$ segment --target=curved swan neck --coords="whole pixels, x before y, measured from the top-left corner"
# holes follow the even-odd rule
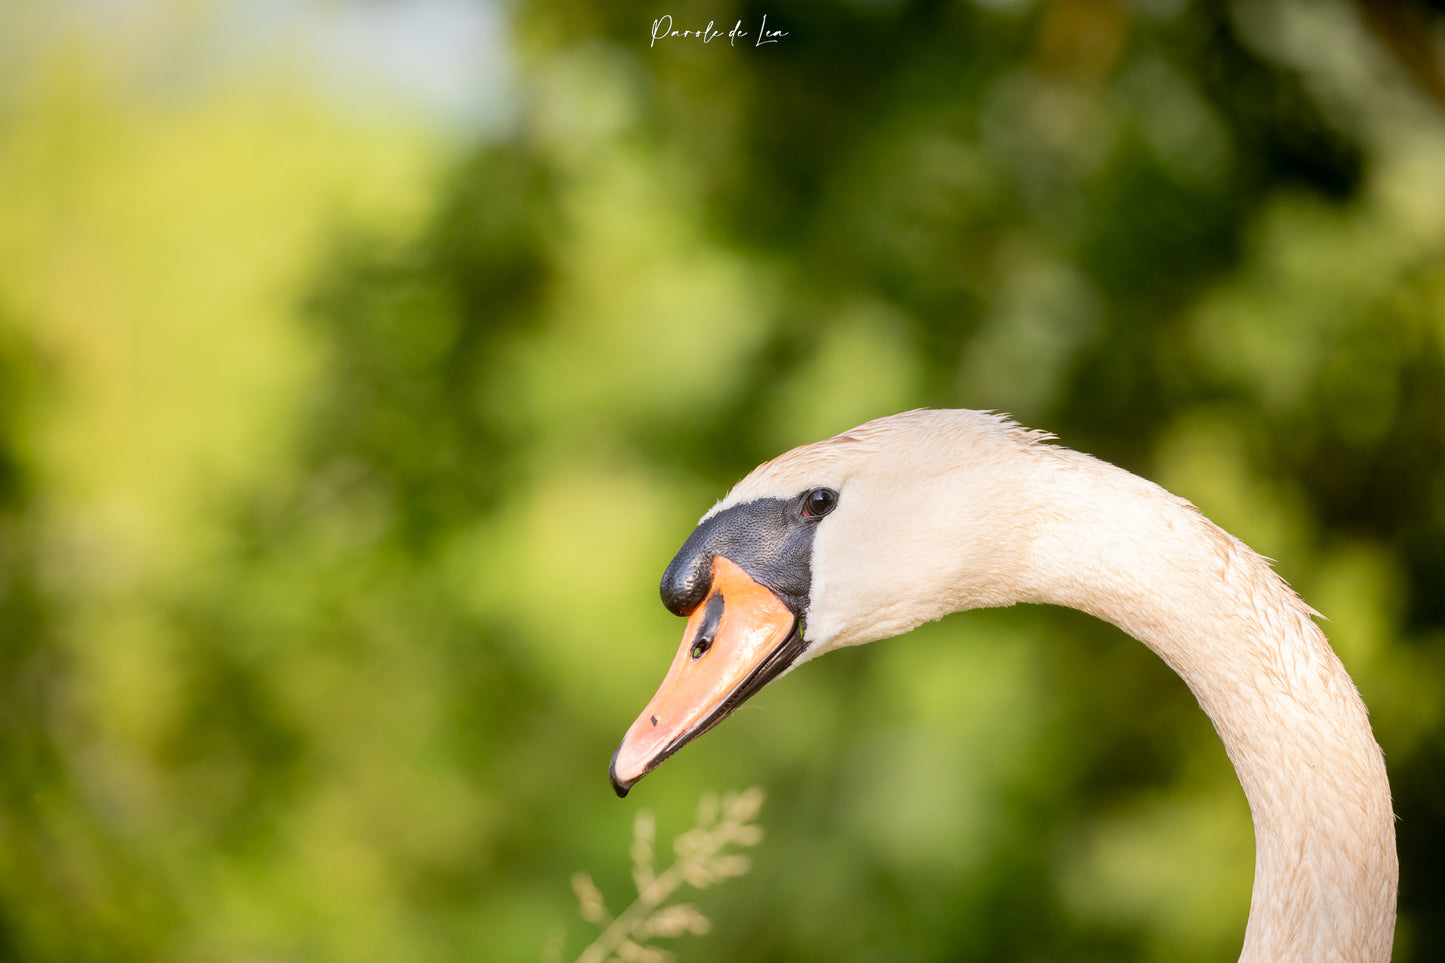
[[[1028,600],[1072,606],[1114,623],[1158,653],[1188,684],[1220,734],[1247,797],[1255,827],[1256,863],[1253,896],[1241,961],[1385,961],[1390,957],[1394,925],[1397,871],[1392,809],[1382,755],[1369,726],[1365,708],[1346,671],[1311,618],[1312,613],[1257,554],[1204,518],[1191,504],[1121,469],[1065,449],[1037,447],[1033,451],[1047,462],[1028,510],[1034,519],[1024,592]]]

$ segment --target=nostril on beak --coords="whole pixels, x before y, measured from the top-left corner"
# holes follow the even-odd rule
[[[716,639],[725,606],[724,598],[721,592],[716,592],[708,599],[695,641],[690,650],[691,659],[697,660],[708,652]]]

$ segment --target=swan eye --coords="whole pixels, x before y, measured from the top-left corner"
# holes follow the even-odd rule
[[[837,506],[838,494],[834,490],[826,488],[818,488],[810,491],[804,496],[802,513],[806,517],[820,517],[829,513]]]

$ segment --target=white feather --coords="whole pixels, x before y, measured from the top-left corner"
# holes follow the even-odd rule
[[[819,485],[839,491],[838,507],[820,524],[814,543],[812,588],[806,622],[810,658],[829,650],[890,637],[954,611],[1027,602],[1065,604],[1114,623],[1156,651],[1189,684],[1226,746],[1251,807],[1256,839],[1255,885],[1241,961],[1385,961],[1391,956],[1398,872],[1389,789],[1382,757],[1357,690],[1303,603],[1256,553],[1206,519],[1190,503],[1115,466],[1048,443],[1050,437],[986,412],[921,410],[876,420],[833,438],[788,452],[748,474],[713,511],[759,497],[792,497]]]

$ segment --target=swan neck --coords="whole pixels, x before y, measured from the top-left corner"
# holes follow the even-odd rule
[[[1383,759],[1355,686],[1305,606],[1260,556],[1210,522],[1187,502],[1125,471],[1076,453],[1055,449],[1036,510],[1048,520],[1032,542],[1030,599],[1082,609],[1117,625],[1153,649],[1183,678],[1209,716],[1226,747],[1250,806],[1256,842],[1255,882],[1241,961],[1386,961],[1391,954],[1398,873],[1392,811]]]

